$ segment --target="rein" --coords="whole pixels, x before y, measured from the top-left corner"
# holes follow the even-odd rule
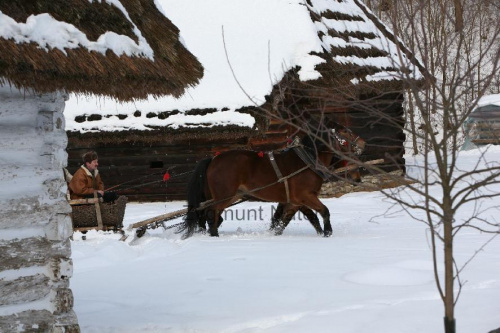
[[[107,189],[106,190],[108,191],[114,189],[123,185],[126,184],[139,180],[143,178],[145,178],[156,175],[163,173],[163,172],[164,171],[160,172],[143,176],[137,178],[132,180],[126,181],[122,183],[118,184]],[[127,187],[126,189],[128,189]],[[122,190],[124,190],[123,188]]]
[[[164,171],[156,173],[139,177],[132,180],[128,181],[122,183],[109,188],[105,190],[108,191],[121,186],[128,183],[134,182],[143,178],[145,178],[165,173]],[[124,191],[131,189],[138,188],[144,186],[162,182],[166,181],[162,179],[161,180],[153,181],[151,182],[134,185],[120,189],[116,190],[119,192]],[[188,171],[186,172],[171,176],[170,179],[193,173],[193,171]],[[165,172],[167,172],[171,169],[167,169],[167,171]]]

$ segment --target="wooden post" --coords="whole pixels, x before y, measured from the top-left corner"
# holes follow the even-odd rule
[[[98,225],[98,230],[103,230],[103,224],[101,215],[100,204],[97,191],[94,191],[95,206],[96,214]]]

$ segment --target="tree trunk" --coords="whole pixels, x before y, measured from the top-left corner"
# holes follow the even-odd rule
[[[461,2],[461,0],[454,0],[455,10],[455,31],[457,32],[462,30],[464,26],[463,17],[463,8]]]
[[[450,320],[448,317],[445,317],[444,320],[445,329],[445,333],[456,333],[455,320],[455,319]]]
[[[454,283],[453,248],[453,214],[451,211],[451,199],[446,193],[443,197],[443,206],[444,216],[443,220],[444,226],[444,246],[445,286],[444,304],[445,308],[445,316],[444,320],[445,324],[445,333],[455,333],[454,302]]]

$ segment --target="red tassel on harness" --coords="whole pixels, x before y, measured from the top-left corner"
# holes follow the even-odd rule
[[[258,155],[261,159],[264,155],[264,152],[263,151],[259,151],[258,154]]]
[[[220,155],[220,152],[218,151],[216,152],[215,152],[214,156],[216,156]]]
[[[168,171],[166,172],[165,173],[163,177],[163,181],[166,182],[170,179],[170,175]]]

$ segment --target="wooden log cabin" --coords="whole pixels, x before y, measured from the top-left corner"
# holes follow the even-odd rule
[[[465,123],[465,143],[463,149],[469,149],[478,146],[490,144],[500,144],[500,94],[494,94],[492,95],[486,95],[479,99],[477,106],[470,115]]]
[[[115,189],[121,193],[128,196],[129,200],[150,201],[183,199],[191,172],[198,161],[223,151],[239,148],[248,148],[248,139],[254,135],[252,128],[244,128],[234,125],[225,125],[207,129],[191,128],[172,129],[165,127],[147,131],[99,132],[82,134],[78,132],[68,132],[69,141],[68,156],[68,169],[72,172],[78,168],[81,163],[81,156],[86,150],[95,149],[99,155],[100,172],[107,188],[122,184]],[[190,115],[209,118],[210,112],[218,112],[213,110],[198,110]],[[162,181],[167,170],[171,178],[166,182]],[[150,113],[149,118],[156,118]],[[255,118],[248,116],[251,121]],[[136,113],[137,119],[141,116]]]
[[[184,199],[190,172],[198,161],[222,151],[239,148],[263,151],[284,147],[297,130],[326,117],[350,127],[369,143],[363,159],[386,158],[385,170],[404,169],[403,98],[404,86],[402,72],[418,81],[423,69],[375,16],[359,0],[337,0],[333,1],[305,0],[262,3],[257,15],[253,1],[239,1],[239,10],[230,17],[201,0],[190,0],[180,5],[179,0],[159,0],[192,52],[202,64],[206,72],[199,85],[177,99],[167,97],[140,103],[117,104],[110,100],[95,100],[74,96],[69,99],[66,115],[68,133],[68,168],[73,172],[81,163],[81,153],[94,148],[99,154],[100,170],[107,188],[122,184],[118,189],[132,200],[151,201]],[[166,183],[161,180],[167,169],[172,178]],[[281,19],[276,19],[277,10]]]

